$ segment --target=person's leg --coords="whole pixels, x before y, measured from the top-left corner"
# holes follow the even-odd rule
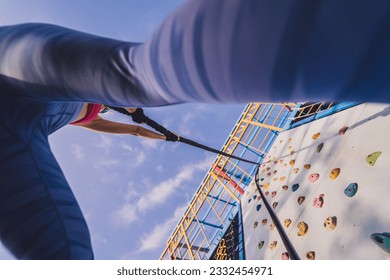
[[[5,107],[0,111],[0,239],[4,246],[18,259],[93,259],[93,254],[88,227],[78,204],[59,166],[50,149],[47,136],[51,131],[57,129],[74,117],[74,108],[66,109],[66,104],[50,104],[29,99],[4,95],[2,100]],[[69,106],[74,107],[74,103]]]
[[[19,92],[51,100],[96,102],[116,106],[156,106],[187,102],[218,102],[291,101],[329,99],[365,101],[390,101],[388,77],[390,70],[390,1],[368,0],[326,1],[299,0],[288,2],[283,1],[241,0],[190,0],[165,20],[147,43],[140,45],[107,39],[51,25],[34,24],[0,28],[0,80],[19,88]]]

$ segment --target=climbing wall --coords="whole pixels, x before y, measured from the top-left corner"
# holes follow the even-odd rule
[[[259,169],[259,183],[267,200],[274,210],[301,259],[390,259],[390,104],[363,104],[290,130],[280,133]],[[243,216],[246,259],[289,259],[288,254],[253,182],[247,189],[241,200]]]

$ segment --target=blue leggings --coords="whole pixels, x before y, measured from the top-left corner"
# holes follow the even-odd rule
[[[390,1],[321,1],[203,0],[190,0],[166,19],[149,40],[142,44],[118,41],[47,24],[25,24],[0,28],[0,91],[2,104],[0,124],[0,237],[3,243],[17,258],[36,259],[89,259],[93,257],[88,229],[76,200],[50,149],[47,138],[50,133],[72,121],[79,112],[83,101],[119,106],[161,106],[187,102],[232,103],[316,100],[336,100],[389,102],[390,98]]]

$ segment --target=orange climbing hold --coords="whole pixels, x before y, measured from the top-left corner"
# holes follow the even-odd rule
[[[270,249],[273,250],[275,249],[277,245],[277,241],[273,241],[269,246]]]
[[[287,228],[290,226],[292,221],[290,220],[292,219],[285,219],[284,222],[284,226]]]
[[[313,134],[312,139],[315,140],[319,138],[320,134],[321,133],[315,133],[317,134]]]
[[[314,251],[310,251],[306,253],[306,258],[309,260],[315,260],[315,252]]]
[[[292,160],[291,159],[289,163],[292,167],[295,163],[295,160],[293,159]]]
[[[298,229],[297,235],[300,236],[304,236],[307,232],[309,227],[308,226],[305,222],[302,221],[298,223],[297,226],[299,230]]]
[[[305,164],[304,167],[306,169],[310,169],[311,167],[311,165],[309,164]]]

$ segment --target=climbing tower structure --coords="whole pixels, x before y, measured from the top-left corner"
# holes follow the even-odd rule
[[[383,171],[386,161],[382,155],[386,149],[384,143],[389,142],[389,136],[371,141],[363,140],[367,133],[375,133],[375,126],[380,127],[383,134],[389,121],[386,105],[320,102],[315,103],[251,103],[247,105],[221,150],[260,163],[255,165],[222,156],[218,156],[206,174],[184,214],[173,231],[162,254],[160,259],[219,259],[287,259],[291,257],[280,234],[281,230],[302,259],[333,259],[386,258],[386,243],[388,239],[386,229],[381,225],[386,215],[376,215],[376,219],[367,214],[362,215],[364,204],[376,211],[374,206],[378,199],[356,199],[361,195],[370,195],[369,177],[372,183],[376,176],[384,176]],[[383,197],[390,197],[389,189],[376,182],[376,190]],[[269,211],[265,208],[260,191],[271,207]],[[359,233],[354,242],[350,240],[354,233]],[[273,219],[269,212],[273,211],[279,222]],[[362,250],[357,244],[365,244]]]

